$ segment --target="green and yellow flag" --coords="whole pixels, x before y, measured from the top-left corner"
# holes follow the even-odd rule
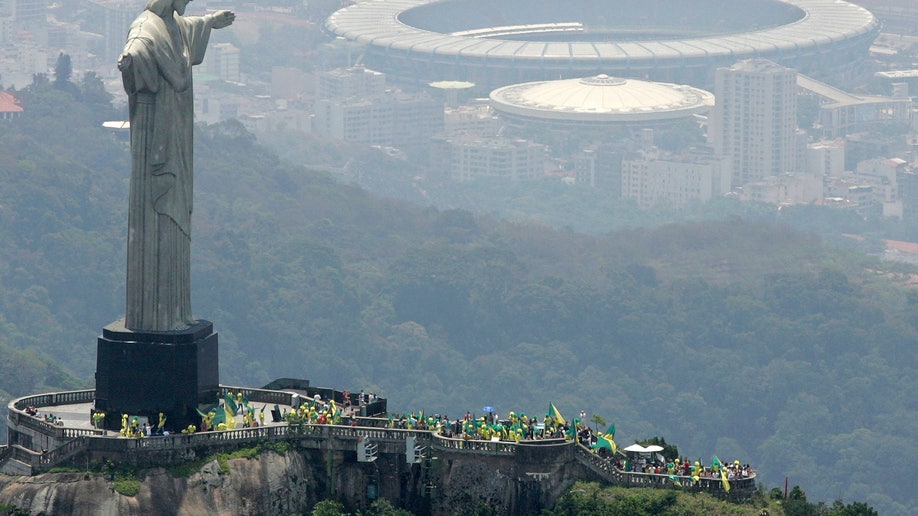
[[[559,411],[551,401],[549,404],[549,410],[548,412],[551,418],[559,425],[565,425],[566,421]]]
[[[613,439],[607,434],[598,436],[596,444],[594,444],[590,447],[594,449],[599,448],[606,448],[610,450],[614,455],[617,450],[617,446]]]
[[[216,426],[221,423],[226,423],[226,414],[225,410],[220,410],[217,406],[209,412],[212,416],[210,423],[212,430],[216,430]]]
[[[720,472],[721,474],[721,478],[724,489],[728,492],[730,491],[730,484],[728,480],[727,474],[725,469],[722,468]]]
[[[224,402],[225,424],[228,429],[234,429],[236,425],[235,415],[237,411],[237,404],[229,394],[224,397]]]

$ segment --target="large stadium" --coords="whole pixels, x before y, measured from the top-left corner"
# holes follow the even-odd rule
[[[521,82],[592,76],[603,74],[689,84],[703,87],[711,85],[714,69],[747,58],[767,58],[820,78],[841,78],[856,71],[880,29],[877,19],[868,10],[843,0],[565,0],[366,0],[330,15],[324,27],[333,35],[366,46],[363,63],[398,80],[421,84],[441,80],[471,81],[486,89]]]

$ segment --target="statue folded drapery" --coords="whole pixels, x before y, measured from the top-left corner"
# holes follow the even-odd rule
[[[184,329],[193,323],[190,298],[190,236],[193,193],[193,106],[192,67],[203,61],[211,29],[229,26],[235,18],[232,12],[224,11],[205,16],[182,16],[189,0],[151,0],[130,27],[126,43],[118,64],[129,99],[131,134],[131,169],[128,232],[126,302],[125,326],[133,330],[166,331]]]

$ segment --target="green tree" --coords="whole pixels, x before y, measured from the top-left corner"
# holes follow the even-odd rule
[[[112,105],[113,96],[106,90],[101,77],[93,71],[88,71],[83,74],[79,87],[82,103],[92,109],[93,113],[97,113],[100,116],[95,120],[100,121],[113,118],[117,116]]]
[[[61,52],[58,57],[54,68],[55,72],[55,85],[59,87],[64,84],[70,82],[73,71],[71,57],[67,54]]]
[[[311,513],[312,516],[344,516],[348,514],[344,510],[344,506],[339,502],[332,500],[322,500],[315,505]]]
[[[394,507],[391,502],[385,499],[378,499],[371,503],[369,508],[365,511],[361,513],[367,516],[412,516],[411,512],[404,509]]]
[[[594,430],[599,431],[600,428],[605,428],[607,423],[603,416],[597,414],[593,414],[590,420],[594,425]]]
[[[840,500],[836,500],[833,505],[830,512],[830,516],[878,516],[878,512],[867,504],[862,502],[856,502],[846,505]]]

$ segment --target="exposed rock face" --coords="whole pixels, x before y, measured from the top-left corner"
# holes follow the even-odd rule
[[[140,516],[183,514],[258,515],[304,513],[317,501],[313,471],[302,455],[295,453],[286,454],[264,453],[255,459],[235,459],[228,462],[230,473],[221,473],[218,461],[212,461],[188,478],[174,478],[166,469],[156,468],[145,471],[137,495],[129,498],[114,491],[114,483],[99,473],[67,473],[45,474],[32,477],[0,476],[0,503],[8,504],[33,514],[61,515]]]
[[[440,459],[435,471],[438,488],[431,501],[431,513],[436,514],[462,515],[475,514],[477,509],[485,506],[500,514],[538,514],[543,509],[552,507],[563,491],[575,481],[586,478],[582,469],[571,466],[570,462],[542,448],[534,459],[521,452],[514,458],[439,452]]]
[[[479,507],[487,506],[499,514],[537,514],[544,508],[551,507],[564,489],[582,476],[583,471],[570,461],[571,447],[539,447],[520,448],[516,455],[499,456],[441,450],[437,459],[420,464],[406,464],[404,453],[381,454],[375,463],[358,463],[354,452],[308,449],[279,454],[269,450],[252,459],[234,459],[227,462],[229,472],[222,471],[218,460],[211,461],[187,478],[176,478],[166,469],[155,467],[143,470],[138,474],[139,490],[134,497],[117,493],[110,477],[99,473],[55,473],[32,476],[0,476],[0,502],[27,511],[33,515],[142,516],[218,514],[230,516],[307,514],[318,501],[329,498],[343,502],[350,510],[364,509],[377,496],[417,513],[452,515],[474,514]]]

